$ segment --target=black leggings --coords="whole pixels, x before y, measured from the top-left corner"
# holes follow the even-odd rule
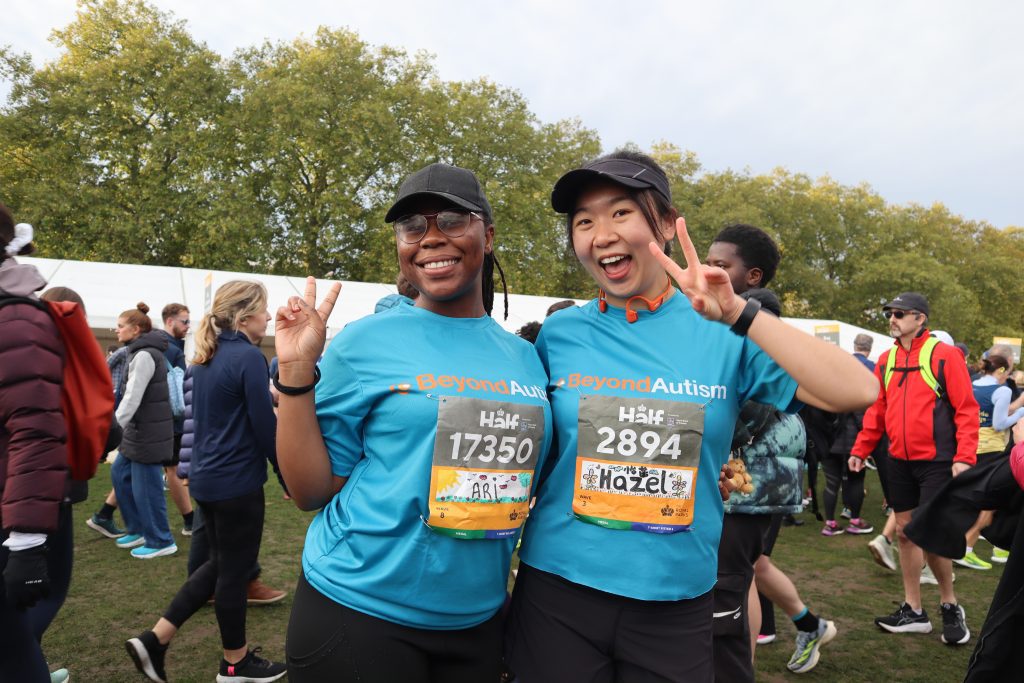
[[[841,488],[844,505],[849,508],[852,518],[860,518],[864,500],[864,492],[865,468],[858,472],[850,471],[848,464],[849,454],[840,454],[830,453],[823,459],[826,481],[824,492],[824,508],[826,520],[834,521],[839,493]]]
[[[715,680],[711,654],[713,602],[712,592],[694,598],[674,601],[647,601],[603,592],[521,563],[511,601],[506,628],[506,661],[521,683],[710,683]]]
[[[246,646],[246,607],[247,587],[253,566],[258,556],[263,530],[265,505],[263,489],[228,500],[212,502],[196,501],[203,513],[210,550],[210,558],[187,578],[163,616],[179,628],[213,596],[223,648],[227,650],[239,649]]]
[[[348,608],[324,596],[300,576],[288,627],[286,647],[289,682],[293,683],[346,682],[380,683],[498,683],[501,672],[502,617],[500,611],[481,625],[461,630],[430,630],[404,626]]]

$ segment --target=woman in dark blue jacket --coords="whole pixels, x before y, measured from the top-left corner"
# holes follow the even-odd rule
[[[154,628],[125,643],[138,669],[152,681],[165,682],[164,658],[168,644],[183,623],[213,596],[224,650],[217,682],[274,681],[284,676],[286,666],[266,660],[248,649],[245,627],[247,585],[260,548],[265,508],[263,489],[268,459],[277,471],[275,448],[276,420],[269,395],[267,362],[257,346],[265,335],[269,319],[266,290],[259,282],[231,281],[217,290],[210,312],[200,322],[196,339],[196,352],[191,371],[193,441],[189,476],[190,490],[204,517],[211,557],[188,578]]]

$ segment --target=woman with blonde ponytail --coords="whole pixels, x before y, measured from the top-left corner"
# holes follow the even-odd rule
[[[261,658],[256,650],[249,650],[246,634],[246,591],[259,551],[263,528],[265,505],[263,488],[268,459],[277,472],[275,445],[276,421],[268,388],[269,379],[267,361],[258,347],[269,321],[266,289],[258,282],[231,281],[217,289],[210,312],[201,319],[196,334],[196,353],[186,381],[191,380],[191,403],[194,433],[189,480],[191,492],[203,517],[210,550],[209,559],[191,574],[154,627],[127,641],[127,650],[139,670],[153,681],[165,681],[164,659],[169,642],[184,623],[213,595],[223,650],[217,682],[274,681],[284,676],[286,666]]]

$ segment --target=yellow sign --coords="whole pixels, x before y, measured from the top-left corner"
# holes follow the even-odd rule
[[[838,324],[827,324],[825,325],[816,325],[814,329],[815,336],[820,339],[838,346],[839,345],[840,327]]]
[[[993,345],[1001,344],[1008,345],[1013,349],[1014,355],[1014,359],[1010,359],[1014,363],[1020,360],[1021,356],[1022,338],[1000,337],[993,337]]]
[[[204,279],[204,313],[209,312],[212,301],[212,272],[209,272]]]

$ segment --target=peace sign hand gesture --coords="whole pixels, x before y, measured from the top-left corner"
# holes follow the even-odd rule
[[[319,306],[315,308],[317,284],[316,279],[311,276],[307,278],[304,297],[293,296],[289,298],[287,304],[277,309],[275,317],[275,347],[279,362],[281,379],[287,383],[286,376],[295,373],[302,373],[302,380],[311,380],[314,368],[324,349],[326,338],[326,323],[333,310],[341,290],[341,283],[333,283]]]
[[[678,283],[682,292],[688,297],[694,310],[706,319],[722,322],[730,326],[738,318],[746,302],[734,292],[728,273],[723,269],[706,265],[701,262],[687,231],[684,217],[679,217],[676,223],[676,230],[686,262],[686,269],[682,268],[663,252],[662,248],[655,242],[651,242],[649,246],[651,252],[670,276]]]

